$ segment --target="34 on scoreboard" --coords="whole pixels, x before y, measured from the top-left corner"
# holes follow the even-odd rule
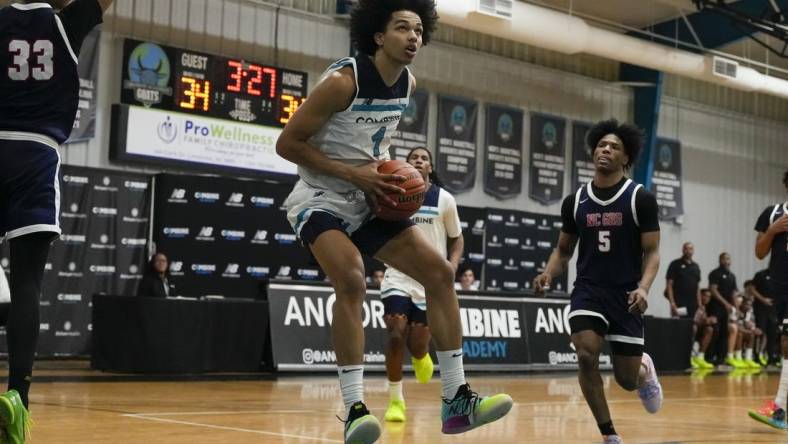
[[[307,73],[246,61],[161,45],[155,43],[125,39],[123,51],[125,60],[121,96],[121,103],[201,115],[263,125],[283,127],[306,98]]]

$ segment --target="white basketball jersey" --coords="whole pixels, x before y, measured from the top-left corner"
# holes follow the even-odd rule
[[[402,114],[408,105],[411,86],[409,71],[407,67],[393,86],[389,87],[384,83],[371,58],[365,55],[360,55],[355,58],[343,58],[331,65],[322,76],[320,81],[324,80],[328,75],[345,67],[352,67],[356,80],[356,94],[350,106],[345,110],[335,113],[311,139],[310,143],[330,158],[354,165],[358,165],[378,160],[388,160],[391,136],[397,128]],[[326,189],[342,193],[351,191],[356,188],[349,182],[299,166],[298,173],[302,180],[312,187]]]

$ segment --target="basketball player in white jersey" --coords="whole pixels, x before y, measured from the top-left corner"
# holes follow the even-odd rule
[[[395,268],[388,266],[381,287],[381,298],[384,304],[384,321],[388,330],[388,338],[385,350],[387,373],[390,397],[389,405],[384,417],[386,421],[403,422],[406,418],[406,409],[402,388],[402,363],[404,348],[408,348],[416,377],[418,382],[425,383],[431,379],[433,372],[433,363],[429,354],[429,342],[431,338],[427,320],[425,291],[423,286],[413,279]],[[410,219],[418,226],[429,241],[443,257],[447,257],[453,269],[457,269],[463,252],[464,244],[456,203],[452,195],[442,188],[433,168],[431,154],[426,148],[413,148],[407,156],[407,161],[422,174],[427,190],[421,209]]]
[[[453,287],[453,270],[449,261],[440,254],[410,220],[392,222],[374,218],[378,199],[385,199],[392,207],[397,204],[386,193],[405,193],[394,183],[404,181],[404,176],[378,173],[377,168],[388,156],[390,138],[415,86],[415,80],[408,69],[423,44],[428,42],[437,21],[434,0],[359,0],[351,13],[351,37],[359,53],[356,57],[341,59],[328,68],[309,97],[285,127],[277,143],[277,154],[298,165],[299,180],[285,203],[288,219],[297,235],[310,250],[332,283],[337,295],[333,310],[332,334],[342,395],[346,411],[344,438],[346,443],[372,444],[380,436],[380,424],[363,403],[363,372],[364,334],[361,316],[366,290],[362,253],[376,258],[412,277],[426,288],[429,323],[437,350],[443,390],[442,419],[444,433],[461,433],[504,416],[513,404],[508,394],[483,398],[472,392],[465,380],[462,362],[462,340],[459,307]]]

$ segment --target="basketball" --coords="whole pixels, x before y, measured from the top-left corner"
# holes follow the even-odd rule
[[[400,160],[390,160],[385,162],[378,167],[378,172],[382,174],[393,174],[405,176],[406,180],[401,183],[391,182],[405,189],[405,194],[389,193],[388,197],[397,202],[397,206],[393,207],[389,205],[381,198],[378,202],[378,209],[376,216],[385,220],[403,220],[409,218],[418,211],[422,204],[425,196],[426,187],[420,172],[407,162]]]

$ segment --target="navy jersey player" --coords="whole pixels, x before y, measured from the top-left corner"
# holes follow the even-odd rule
[[[758,259],[763,259],[770,254],[769,266],[770,278],[770,296],[775,300],[777,319],[782,331],[781,346],[783,356],[781,374],[776,398],[759,411],[749,411],[750,417],[773,427],[784,430],[788,429],[788,425],[786,421],[786,409],[788,409],[788,199],[785,202],[771,205],[765,208],[756,222],[755,229],[758,233],[755,246],[755,253]],[[788,170],[783,175],[783,184],[788,193]]]
[[[77,73],[77,58],[82,42],[89,31],[101,22],[103,13],[113,0],[55,0],[48,2],[20,2],[0,9],[0,235],[9,242],[11,267],[11,305],[7,328],[9,363],[9,391],[0,397],[0,419],[11,442],[24,442],[27,417],[28,393],[39,328],[38,300],[43,272],[51,241],[60,233],[58,218],[59,199],[58,180],[59,156],[57,147],[69,137],[77,111],[79,81]]]
[[[390,139],[415,87],[415,81],[407,67],[417,55],[423,43],[427,43],[437,21],[434,0],[360,0],[351,12],[351,37],[359,52],[356,57],[342,59],[330,66],[308,98],[285,127],[277,143],[277,153],[297,164],[300,178],[285,204],[292,227],[328,276],[336,292],[333,314],[332,333],[346,418],[344,437],[346,443],[373,443],[380,436],[380,425],[363,404],[363,378],[364,336],[361,314],[366,291],[362,253],[377,258],[413,278],[426,288],[428,320],[436,346],[443,388],[442,419],[444,433],[461,433],[504,416],[512,406],[511,398],[504,394],[483,399],[471,391],[464,378],[460,313],[453,287],[453,269],[410,220],[390,222],[374,218],[377,199],[388,199],[386,193],[404,191],[393,182],[404,180],[403,176],[379,174],[376,168],[388,158]]]
[[[588,133],[587,142],[592,149],[595,172],[593,180],[564,199],[562,207],[563,226],[559,235],[558,246],[551,256],[544,272],[534,279],[534,289],[542,294],[554,278],[564,272],[575,248],[579,244],[576,279],[571,296],[571,309],[569,315],[572,342],[578,355],[580,385],[587,402],[596,420],[605,443],[624,442],[614,429],[605,397],[598,366],[600,353],[605,339],[609,342],[613,356],[614,375],[617,383],[627,391],[637,390],[645,409],[652,414],[658,411],[662,402],[662,390],[651,358],[643,352],[644,343],[642,315],[647,307],[647,296],[659,267],[659,229],[656,198],[640,185],[627,178],[624,173],[635,161],[642,144],[642,133],[637,127],[610,120],[597,123]]]

